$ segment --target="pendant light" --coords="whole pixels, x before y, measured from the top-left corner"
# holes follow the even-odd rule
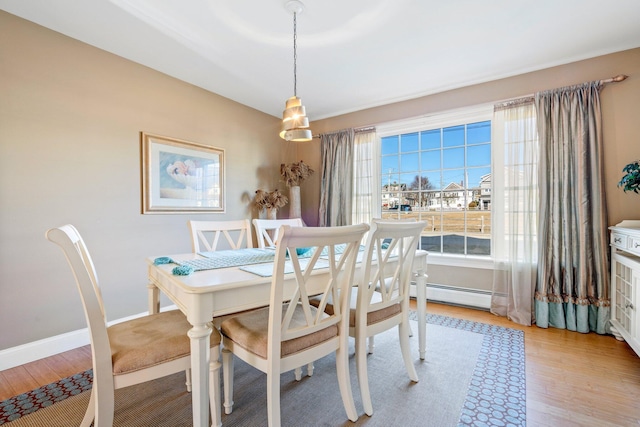
[[[291,13],[293,13],[293,25],[294,69],[294,95],[287,99],[285,109],[283,113],[283,119],[280,133],[280,137],[287,141],[303,142],[312,140],[312,133],[309,127],[309,122],[306,116],[305,108],[302,104],[301,99],[297,97],[297,15],[304,11],[304,6],[302,2],[297,0],[292,0],[285,3],[285,8]]]

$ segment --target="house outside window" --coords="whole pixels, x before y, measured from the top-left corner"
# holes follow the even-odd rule
[[[380,166],[381,218],[426,220],[427,226],[422,234],[421,247],[433,254],[489,257],[491,253],[491,129],[492,107],[482,106],[379,126],[378,133],[380,140]]]

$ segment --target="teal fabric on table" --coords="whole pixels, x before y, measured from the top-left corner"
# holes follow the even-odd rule
[[[275,251],[272,249],[266,249],[249,248],[245,249],[216,251],[210,252],[201,252],[197,253],[204,258],[180,261],[167,257],[159,257],[154,260],[154,265],[171,264],[175,264],[179,265],[172,270],[173,275],[188,275],[195,271],[242,266],[254,264],[273,262],[275,258]]]
[[[246,248],[246,249],[215,251],[198,253],[202,258],[198,259],[184,260],[174,260],[168,257],[159,257],[154,260],[155,265],[174,263],[179,266],[172,270],[173,275],[188,275],[193,272],[214,269],[236,267],[241,267],[244,271],[255,272],[250,269],[246,270],[242,267],[251,266],[257,264],[265,264],[264,266],[260,266],[255,274],[263,276],[271,276],[275,259],[275,249]],[[299,248],[299,258],[310,258],[314,252],[315,248]],[[340,254],[344,251],[345,245],[337,245],[335,249],[335,254]],[[323,258],[328,257],[328,251],[326,247],[321,254]],[[322,268],[322,263],[316,268]]]
[[[198,254],[205,258],[201,259],[186,260],[177,262],[181,265],[187,265],[193,267],[195,271],[221,268],[225,268],[241,266],[269,262],[273,262],[275,258],[275,251],[272,249],[246,248],[248,249],[228,250],[205,252],[199,252]]]

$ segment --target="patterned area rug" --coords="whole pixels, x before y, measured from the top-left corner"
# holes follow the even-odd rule
[[[448,425],[467,426],[526,426],[526,415],[524,335],[523,331],[437,315],[427,315],[427,324],[441,327],[434,339],[443,335],[469,337],[469,345],[461,344],[461,348],[477,346],[477,350],[470,352],[475,355],[475,360],[470,360],[469,375],[464,377],[461,391],[466,390],[466,397],[460,399],[449,411],[460,415],[451,419]],[[25,416],[79,394],[91,388],[92,372],[90,370],[0,402],[0,425],[24,418],[25,422],[30,418]],[[356,425],[384,425],[377,422],[384,415],[378,412],[371,418],[361,416]],[[223,423],[230,425],[242,425],[242,406],[229,415],[237,419],[223,419]],[[421,376],[420,386],[432,386],[436,383],[432,378]],[[428,327],[427,338],[427,359],[424,363],[428,365],[431,341],[430,331],[437,331]],[[428,423],[424,424],[425,419],[417,417],[422,423],[407,421],[403,425],[437,425]],[[411,313],[412,321],[417,319],[416,313]],[[309,381],[319,381],[316,374]],[[456,329],[447,334],[445,328]],[[358,393],[357,385],[354,389],[354,396]],[[288,386],[283,383],[283,394]],[[255,417],[255,414],[247,414],[246,417]],[[242,385],[237,381],[237,390]],[[384,341],[380,339],[380,346],[384,345]],[[445,386],[439,393],[445,393]],[[375,406],[376,399],[372,394]],[[424,375],[432,375],[429,371]]]
[[[526,402],[524,336],[523,331],[437,315],[427,315],[427,323],[484,334],[484,338],[482,346],[467,394],[466,400],[460,416],[458,426],[526,426]],[[416,314],[412,312],[412,318],[417,319]]]

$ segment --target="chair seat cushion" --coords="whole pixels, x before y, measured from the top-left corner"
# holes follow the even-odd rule
[[[244,349],[264,359],[267,359],[267,342],[269,318],[269,308],[267,307],[232,317],[223,321],[221,327],[222,334]],[[338,335],[338,328],[335,324],[308,335],[281,342],[281,357],[285,357],[326,341]],[[302,308],[298,306],[292,319],[291,328],[297,325],[302,326],[306,324]],[[313,306],[311,311],[315,316],[316,310]],[[283,316],[287,306],[283,305]]]
[[[136,371],[186,356],[190,354],[190,340],[187,333],[191,326],[182,312],[178,310],[172,310],[135,319],[110,326],[107,330],[112,351],[113,374],[118,375]],[[212,347],[220,345],[221,338],[219,333],[214,327],[210,339]]]
[[[400,313],[401,313],[401,307],[399,303],[397,303],[381,309],[372,311],[367,314],[367,325],[372,325],[392,317]],[[356,319],[356,312],[358,293],[358,287],[353,287],[350,303],[349,327],[355,327]],[[382,297],[379,292],[375,291],[372,297],[371,304],[382,302]],[[325,311],[329,314],[333,314],[333,307],[332,302],[329,298]],[[311,299],[310,302],[317,306],[320,302],[318,299]]]

